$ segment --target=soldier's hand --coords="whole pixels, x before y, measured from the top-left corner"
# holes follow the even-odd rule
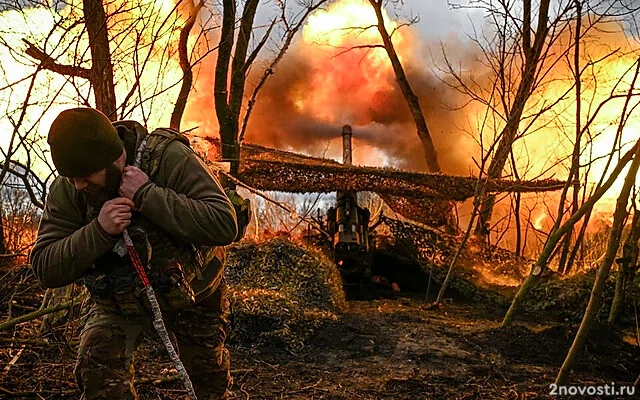
[[[122,233],[126,227],[130,225],[132,216],[131,210],[134,206],[134,202],[128,198],[122,197],[118,197],[104,203],[98,216],[98,222],[107,233],[111,235],[118,235]]]
[[[119,192],[120,195],[129,199],[133,199],[134,195],[141,186],[148,181],[149,181],[149,177],[143,171],[136,167],[132,166],[125,166],[123,172]]]

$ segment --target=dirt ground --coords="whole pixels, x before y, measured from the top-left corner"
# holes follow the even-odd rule
[[[271,347],[250,348],[231,342],[232,365],[234,381],[232,399],[528,399],[549,398],[550,387],[571,343],[575,328],[562,323],[518,323],[506,331],[498,328],[503,311],[475,303],[449,303],[436,310],[429,310],[426,303],[417,294],[407,298],[350,301],[348,311],[320,329],[307,346],[295,353],[283,348]],[[72,371],[76,342],[65,343],[50,337],[28,343],[29,337],[14,336],[13,342],[3,334],[0,398],[72,399],[80,396],[73,382]],[[633,382],[640,371],[640,348],[623,340],[609,329],[595,327],[578,367],[572,376],[572,383],[600,385],[613,382],[617,385]],[[136,386],[142,399],[184,399],[181,384],[170,377],[175,374],[162,347],[149,338],[138,352]],[[58,335],[67,335],[78,326],[67,324],[56,331]],[[541,320],[542,316],[525,316],[528,321]]]
[[[488,310],[480,304],[449,304],[438,310],[426,310],[425,303],[414,298],[365,302],[350,302],[348,312],[337,321],[326,326],[300,354],[292,354],[276,349],[233,348],[234,365],[242,371],[235,374],[234,399],[264,399],[285,398],[292,399],[522,399],[549,398],[550,388],[573,338],[573,329],[561,325],[517,324],[506,331],[498,328],[502,310]],[[614,382],[618,385],[634,381],[640,369],[639,348],[626,343],[608,329],[596,329],[573,376],[573,383],[599,385]]]

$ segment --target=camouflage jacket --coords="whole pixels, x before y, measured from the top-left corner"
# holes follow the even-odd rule
[[[233,207],[216,178],[190,148],[178,141],[173,141],[167,146],[162,155],[157,174],[136,192],[133,199],[136,205],[131,227],[135,232],[135,225],[143,226],[152,237],[170,241],[175,244],[169,251],[187,244],[207,249],[208,256],[204,260],[201,279],[194,279],[191,284],[198,301],[206,297],[214,291],[222,276],[223,246],[232,243],[238,231]],[[66,178],[58,177],[51,185],[41,220],[35,245],[30,255],[32,267],[42,286],[51,288],[64,286],[117,268],[128,273],[132,271],[128,257],[116,254],[114,249],[121,236],[108,235],[97,221],[97,210],[87,210],[85,199]],[[126,150],[128,166],[133,164],[137,147],[147,132],[140,124],[132,122],[117,125],[118,132]],[[164,242],[157,249],[166,253],[167,247]],[[191,258],[180,262],[194,262]]]

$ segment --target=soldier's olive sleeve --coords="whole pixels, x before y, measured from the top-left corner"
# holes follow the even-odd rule
[[[73,283],[78,279],[91,267],[96,259],[112,249],[118,239],[110,235],[101,227],[96,219],[83,226],[83,215],[78,208],[71,188],[65,186],[70,184],[59,177],[51,186],[40,223],[36,242],[30,255],[31,264],[35,274],[43,287],[50,288],[60,287]]]
[[[208,168],[190,149],[179,142],[175,141],[168,145],[162,158],[158,175],[156,179],[157,184],[149,182],[141,187],[134,196],[136,207],[143,215],[177,238],[195,244],[223,246],[232,243],[237,233],[236,217],[233,207],[219,183]]]

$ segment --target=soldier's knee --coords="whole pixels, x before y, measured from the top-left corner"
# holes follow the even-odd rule
[[[126,334],[121,329],[114,327],[94,327],[83,333],[78,352],[78,356],[74,372],[79,387],[83,393],[83,399],[137,399],[132,382],[133,372],[132,357],[127,353],[126,344]]]

